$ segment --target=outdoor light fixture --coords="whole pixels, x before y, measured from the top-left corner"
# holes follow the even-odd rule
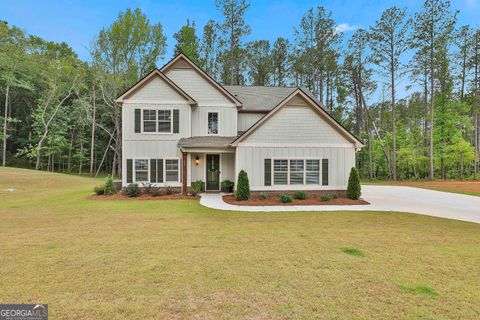
[[[197,155],[195,159],[195,164],[198,165],[199,163],[199,156]]]

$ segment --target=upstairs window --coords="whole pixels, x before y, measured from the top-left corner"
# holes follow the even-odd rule
[[[173,128],[172,119],[172,110],[164,110],[144,109],[142,113],[143,133],[172,133],[172,126]]]
[[[218,134],[218,113],[216,112],[209,112],[208,115],[208,134],[214,135]]]
[[[143,131],[146,132],[156,132],[156,110],[143,110]]]

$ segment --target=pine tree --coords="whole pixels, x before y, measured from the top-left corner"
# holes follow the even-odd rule
[[[199,56],[199,41],[196,35],[195,22],[193,21],[191,25],[188,19],[187,22],[178,32],[174,34],[174,37],[177,41],[175,48],[175,55],[182,53],[186,55],[190,59],[194,62],[198,64],[200,63]]]

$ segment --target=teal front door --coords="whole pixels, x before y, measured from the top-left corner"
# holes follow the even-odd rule
[[[207,154],[206,157],[206,190],[209,191],[219,191],[220,189],[220,156],[217,154]]]

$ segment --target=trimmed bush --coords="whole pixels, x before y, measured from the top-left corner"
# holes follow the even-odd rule
[[[234,184],[234,182],[227,179],[221,182],[221,189],[223,192],[227,192],[229,193],[233,192]]]
[[[361,194],[361,188],[359,175],[358,170],[354,167],[352,167],[349,178],[348,182],[347,191],[347,198],[355,200],[360,198]]]
[[[288,203],[292,202],[292,197],[288,195],[281,195],[279,196],[280,202],[284,203]]]
[[[193,181],[192,185],[191,185],[193,189],[197,190],[197,194],[201,192],[205,191],[205,182],[202,180],[198,180],[194,182]]]
[[[297,191],[296,193],[295,191],[294,197],[295,199],[300,200],[305,200],[307,198],[307,194],[303,191]]]
[[[94,191],[96,195],[104,195],[104,185],[99,185],[101,186],[96,186],[94,187]]]
[[[262,200],[264,200],[268,198],[268,194],[264,192],[263,192],[259,194],[259,198]]]
[[[333,199],[334,197],[334,195],[328,194],[324,194],[326,195],[321,195],[320,197],[321,201],[329,201]]]
[[[237,187],[235,195],[236,200],[242,201],[244,200],[248,200],[250,197],[251,192],[250,191],[249,182],[247,173],[243,170],[241,170],[238,176]]]
[[[138,197],[140,194],[140,189],[138,185],[139,184],[129,184],[129,185],[123,188],[122,193],[127,196],[130,197]]]
[[[110,176],[108,177],[107,178],[104,187],[104,194],[107,195],[112,195],[117,193],[117,190],[112,177]]]

